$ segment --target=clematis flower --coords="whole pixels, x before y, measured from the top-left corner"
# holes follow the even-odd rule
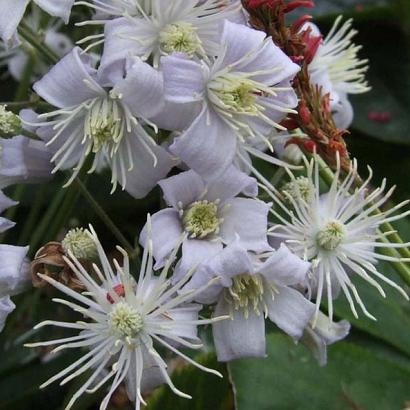
[[[353,120],[353,109],[348,99],[348,94],[360,94],[370,91],[365,75],[368,69],[368,60],[359,58],[358,53],[362,47],[356,45],[352,42],[352,38],[357,34],[357,31],[352,29],[353,20],[349,19],[342,24],[342,16],[338,16],[331,30],[319,46],[309,66],[309,72],[313,83],[321,87],[323,94],[330,93],[331,103],[331,108],[334,112],[334,119],[338,127],[344,129],[349,127]],[[319,29],[313,23],[307,23],[302,30],[310,28],[312,35],[321,36]]]
[[[194,274],[186,289],[198,289],[213,278],[220,277],[220,282],[214,285],[198,295],[195,300],[205,304],[211,304],[217,302],[214,315],[229,315],[231,320],[213,324],[213,333],[216,350],[219,361],[228,361],[245,357],[265,357],[265,317],[274,323],[281,329],[296,340],[300,338],[312,317],[315,310],[314,304],[309,301],[298,291],[290,287],[304,281],[310,265],[291,253],[288,248],[284,245],[262,258],[252,256],[236,242],[228,246],[221,252],[202,264]]]
[[[364,314],[370,318],[376,320],[367,310],[351,278],[357,275],[373,286],[385,297],[384,291],[376,279],[380,280],[395,288],[408,300],[408,295],[402,288],[380,272],[376,266],[378,261],[406,261],[406,259],[387,256],[377,252],[377,248],[406,248],[408,243],[400,244],[385,242],[386,236],[379,229],[382,224],[401,219],[410,214],[410,210],[397,214],[409,201],[405,201],[387,210],[376,212],[392,195],[394,187],[385,193],[386,181],[379,188],[368,192],[372,176],[371,169],[368,179],[357,189],[353,189],[357,174],[357,162],[353,161],[350,171],[339,183],[341,174],[339,157],[337,157],[337,170],[332,184],[327,193],[321,193],[319,179],[319,167],[316,159],[307,164],[308,184],[312,192],[307,196],[299,189],[295,189],[292,196],[288,190],[287,200],[292,206],[282,203],[282,195],[268,181],[264,181],[271,190],[272,198],[285,216],[272,209],[272,213],[279,219],[280,223],[271,227],[269,235],[276,240],[284,241],[295,254],[312,263],[312,274],[307,281],[316,299],[316,317],[317,317],[324,292],[327,296],[330,321],[333,316],[333,300],[342,290],[348,301],[354,316],[358,317],[354,299],[361,308]],[[293,176],[294,187],[300,185]]]
[[[17,28],[24,15],[25,11],[31,0],[0,0],[0,36],[6,45],[9,45],[16,33]],[[67,24],[69,19],[72,8],[74,4],[74,0],[33,0],[34,4],[35,4],[48,13],[53,16],[62,18]]]
[[[66,338],[30,344],[29,347],[60,345],[52,351],[59,351],[69,348],[87,348],[89,352],[44,383],[42,388],[62,378],[62,385],[90,370],[90,376],[73,395],[66,408],[71,409],[76,401],[85,393],[95,392],[110,380],[111,384],[100,406],[101,410],[106,410],[113,392],[125,381],[130,399],[135,402],[135,409],[140,409],[140,403],[145,404],[142,394],[145,389],[165,383],[178,395],[187,398],[191,397],[176,388],[167,372],[167,365],[157,350],[159,346],[170,351],[201,370],[221,376],[217,371],[205,367],[191,359],[179,350],[179,346],[197,349],[202,346],[197,334],[197,326],[210,323],[224,318],[205,320],[197,319],[201,305],[186,302],[197,293],[212,285],[215,280],[194,292],[176,294],[186,282],[186,277],[170,288],[167,276],[169,269],[175,258],[178,248],[174,249],[163,270],[157,275],[153,272],[152,247],[148,246],[144,252],[142,265],[138,282],[131,275],[128,257],[124,250],[117,248],[124,258],[123,267],[114,259],[115,271],[111,266],[95,233],[91,228],[93,238],[97,247],[102,270],[94,265],[98,281],[92,277],[72,254],[65,261],[88,290],[87,294],[78,293],[49,277],[44,275],[39,276],[73,300],[54,299],[55,302],[62,304],[85,316],[86,320],[82,319],[73,323],[50,321],[43,322],[35,327],[54,326],[77,330],[79,335]]]
[[[174,164],[174,159],[161,147],[153,139],[143,127],[147,124],[156,128],[148,119],[160,109],[163,91],[161,75],[151,67],[138,59],[129,60],[126,78],[112,85],[100,84],[99,73],[92,67],[90,56],[81,53],[81,49],[75,48],[55,66],[39,81],[34,84],[35,91],[48,102],[58,108],[56,110],[39,116],[40,120],[49,119],[49,121],[35,124],[38,128],[37,132],[54,154],[51,160],[55,165],[53,171],[71,169],[73,173],[67,185],[76,177],[89,156],[93,156],[93,162],[89,171],[93,173],[100,163],[106,161],[112,170],[113,192],[118,183],[131,194],[138,198],[143,197],[153,188],[159,179],[164,178]]]
[[[218,180],[208,184],[197,174],[191,170],[158,182],[169,207],[158,212],[152,216],[152,239],[154,246],[154,256],[157,269],[165,264],[166,259],[183,233],[187,235],[182,244],[182,256],[177,269],[176,278],[183,276],[190,268],[215,255],[227,244],[238,238],[239,243],[246,249],[259,252],[270,250],[267,240],[267,216],[269,205],[257,199],[237,197],[241,192],[248,196],[257,196],[257,185],[256,180],[239,171],[232,165]],[[141,231],[140,242],[145,248],[147,245],[147,231],[146,227]]]
[[[0,139],[0,188],[4,188],[11,185],[19,183],[35,183],[44,182],[50,179],[52,168],[50,163],[51,155],[45,144],[41,141],[34,140],[24,136],[19,135],[9,139]]]
[[[162,69],[164,73],[165,97],[169,104],[197,106],[193,121],[182,133],[169,148],[193,170],[208,180],[218,178],[236,158],[238,150],[243,150],[277,164],[275,160],[254,147],[262,144],[264,148],[272,148],[269,136],[273,129],[287,130],[278,123],[297,106],[297,97],[291,85],[292,80],[300,68],[285,55],[280,48],[274,45],[271,38],[266,38],[264,33],[245,26],[225,21],[217,58],[211,63],[192,61],[180,53],[162,58]],[[163,117],[174,116],[173,109],[163,112]]]
[[[182,52],[191,57],[206,58],[216,56],[220,48],[220,32],[224,19],[230,19],[237,20],[242,18],[240,2],[231,3],[227,0],[174,0],[170,2],[166,0],[153,0],[147,4],[140,6],[137,2],[134,6],[140,9],[139,15],[135,16],[130,15],[107,22],[105,29],[105,47],[102,59],[102,67],[112,70],[114,66],[122,65],[123,60],[129,56],[138,56],[145,60],[152,57],[154,67],[158,67],[161,55],[177,52]]]

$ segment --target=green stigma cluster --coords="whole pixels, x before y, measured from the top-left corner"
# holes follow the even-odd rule
[[[97,249],[96,245],[94,241],[87,231],[82,228],[76,228],[69,231],[66,235],[62,242],[62,247],[67,254],[70,251],[76,258],[81,259],[88,259],[93,260],[97,259]]]
[[[8,111],[5,105],[0,105],[0,134],[7,136],[15,135],[21,132],[22,128],[22,122],[19,116],[10,111]]]

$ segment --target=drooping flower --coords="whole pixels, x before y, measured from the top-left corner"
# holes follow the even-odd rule
[[[164,198],[169,207],[158,212],[152,216],[152,237],[156,267],[162,267],[183,232],[187,235],[182,244],[182,256],[177,269],[177,278],[184,275],[190,268],[215,255],[227,244],[237,239],[245,249],[260,252],[267,251],[271,249],[267,241],[267,216],[269,205],[257,199],[237,197],[240,193],[250,196],[257,196],[257,181],[232,166],[218,180],[208,184],[197,174],[191,170],[158,182],[164,193]],[[143,229],[140,238],[140,242],[143,246],[147,246],[147,230]]]
[[[7,209],[11,207],[16,205],[18,203],[8,198],[0,189],[0,215]],[[0,233],[4,232],[9,229],[13,227],[15,224],[7,219],[3,217],[0,216]]]
[[[29,269],[29,263],[26,257],[28,249],[28,247],[20,247],[0,244],[0,332],[3,330],[7,317],[16,307],[9,297],[24,291],[30,282]],[[1,217],[0,219],[0,227],[1,225]]]
[[[336,323],[332,321],[325,315],[321,312],[319,312],[314,325],[310,324],[306,327],[301,341],[312,353],[318,361],[319,365],[323,366],[327,364],[327,346],[337,342],[345,338],[349,334],[350,328],[350,323],[345,320]]]
[[[168,384],[174,393],[183,397],[191,398],[176,388],[166,370],[167,365],[157,350],[157,346],[164,347],[201,370],[221,376],[217,371],[202,366],[178,350],[180,346],[197,349],[201,347],[196,326],[223,319],[198,320],[200,305],[186,302],[199,292],[214,284],[215,280],[196,291],[177,294],[189,278],[188,276],[171,287],[167,277],[168,271],[175,258],[178,248],[174,250],[163,270],[157,276],[153,271],[152,242],[144,251],[139,279],[137,283],[131,274],[129,260],[125,251],[118,247],[124,258],[122,267],[115,259],[113,270],[95,233],[91,227],[91,234],[97,246],[102,270],[94,264],[94,270],[99,280],[94,279],[73,255],[65,259],[77,276],[87,288],[87,294],[79,293],[44,275],[41,277],[73,300],[55,299],[54,301],[64,305],[85,316],[87,321],[83,319],[74,323],[51,321],[42,322],[35,327],[53,326],[78,330],[79,334],[73,337],[30,344],[29,347],[58,345],[53,352],[71,348],[88,348],[89,352],[44,383],[42,388],[62,378],[61,385],[90,370],[90,376],[75,393],[65,409],[70,409],[82,394],[96,391],[111,379],[111,385],[99,408],[105,410],[113,393],[122,382],[126,383],[128,396],[135,402],[135,408],[139,409],[141,403],[145,404],[142,394],[144,386],[155,387],[163,383]]]
[[[102,59],[102,67],[112,70],[112,66],[121,66],[124,59],[129,56],[138,56],[145,60],[152,57],[154,67],[158,67],[161,56],[176,52],[182,52],[191,57],[196,56],[202,58],[212,57],[218,54],[220,47],[220,32],[224,19],[237,20],[241,15],[241,6],[239,2],[232,3],[227,0],[175,0],[171,2],[166,0],[153,0],[143,7],[135,2],[135,6],[140,10],[137,16],[130,15],[107,22],[105,29],[105,47]]]
[[[156,128],[148,119],[160,109],[163,90],[161,75],[147,64],[136,58],[129,61],[126,79],[122,79],[115,84],[100,84],[99,72],[92,67],[90,56],[81,53],[80,48],[75,48],[55,66],[39,81],[33,87],[38,94],[48,102],[58,108],[54,111],[40,115],[38,119],[49,119],[49,122],[38,123],[38,134],[54,154],[51,160],[55,165],[53,172],[59,170],[72,169],[73,173],[67,185],[76,177],[89,156],[93,156],[93,160],[89,173],[93,172],[105,160],[112,170],[113,191],[118,183],[136,198],[144,197],[161,178],[165,177],[174,164],[174,160],[163,148],[159,146],[144,128],[147,124]]]
[[[236,242],[227,246],[224,250],[201,265],[195,273],[192,279],[187,285],[186,289],[197,289],[214,277],[221,277],[220,282],[209,288],[197,296],[195,300],[205,304],[211,304],[216,302],[215,315],[229,315],[231,320],[213,324],[213,334],[218,360],[223,361],[228,361],[244,357],[265,357],[265,318],[268,318],[281,329],[297,340],[302,336],[304,330],[308,325],[315,311],[315,306],[298,291],[291,287],[304,281],[310,265],[291,253],[284,244],[278,250],[269,253],[260,258],[250,254]]]
[[[30,138],[20,135],[7,139],[0,139],[0,188],[4,188],[11,185],[19,183],[35,183],[44,182],[50,179],[52,168],[50,163],[51,155],[45,144],[41,141],[34,140]]]
[[[358,189],[354,186],[357,176],[357,164],[354,159],[348,174],[339,182],[341,175],[339,156],[337,159],[337,171],[328,192],[322,194],[320,184],[318,159],[312,160],[307,166],[307,177],[313,190],[309,199],[297,189],[286,199],[292,204],[290,208],[281,201],[281,196],[268,181],[264,181],[272,192],[272,198],[279,208],[271,212],[279,219],[279,223],[272,226],[269,235],[277,240],[284,241],[295,254],[312,263],[312,274],[307,283],[316,299],[316,309],[318,313],[324,292],[327,296],[330,320],[333,316],[333,301],[342,290],[348,301],[354,316],[358,317],[354,300],[359,305],[366,316],[375,319],[367,310],[351,278],[357,275],[373,286],[385,297],[385,293],[376,278],[394,287],[408,300],[408,294],[399,286],[377,269],[377,261],[404,261],[399,257],[386,256],[376,251],[380,248],[406,248],[409,244],[397,244],[386,241],[388,235],[381,232],[379,228],[385,223],[398,220],[408,215],[410,211],[397,214],[409,201],[404,202],[384,211],[377,211],[392,195],[394,187],[385,193],[386,181],[377,189],[370,191],[371,171],[367,180]],[[292,176],[293,184],[296,179]]]
[[[362,47],[357,45],[352,42],[353,37],[357,34],[356,30],[352,29],[352,19],[347,20],[342,25],[342,16],[338,16],[331,30],[319,46],[309,66],[309,72],[313,83],[321,87],[323,94],[330,93],[331,108],[334,112],[334,117],[336,124],[339,128],[349,128],[353,119],[353,109],[348,99],[348,94],[357,94],[364,93],[370,90],[365,75],[368,69],[368,60],[359,58],[358,53]],[[304,26],[303,30],[310,28],[312,35],[321,36],[319,29],[313,23],[308,23]]]
[[[27,7],[32,0],[0,0],[0,36],[4,42],[4,43],[9,44],[15,35],[18,26],[23,17]],[[46,12],[53,16],[60,17],[67,23],[75,0],[33,0],[33,2]]]
[[[182,54],[176,54],[162,58],[162,68],[164,73],[165,99],[176,107],[189,105],[197,108],[195,114],[180,137],[176,138],[169,149],[176,154],[192,169],[208,180],[216,178],[223,173],[234,160],[239,150],[244,150],[276,163],[274,159],[264,154],[256,146],[272,149],[269,137],[273,129],[287,130],[278,123],[297,106],[297,97],[290,83],[300,68],[289,59],[264,33],[245,26],[225,21],[220,47],[215,60],[211,63],[192,61]],[[168,106],[162,117],[173,116],[173,110]]]

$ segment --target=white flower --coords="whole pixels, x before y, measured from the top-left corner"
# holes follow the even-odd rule
[[[352,29],[352,18],[341,24],[342,16],[338,16],[332,28],[319,47],[312,61],[309,66],[309,72],[313,83],[323,87],[323,93],[330,93],[331,101],[331,107],[335,114],[336,125],[340,128],[348,128],[352,122],[353,116],[353,110],[348,98],[348,94],[357,94],[364,93],[370,90],[365,75],[368,69],[368,60],[359,58],[358,53],[362,47],[357,45],[352,42],[353,37],[357,34],[356,30]],[[319,30],[315,25],[308,23],[303,29],[310,27],[313,35],[321,35]]]
[[[408,215],[410,211],[396,215],[395,213],[410,201],[406,201],[388,210],[377,211],[392,195],[394,188],[384,193],[386,185],[385,179],[380,187],[368,193],[372,174],[371,169],[369,178],[358,188],[354,186],[357,176],[357,164],[354,160],[348,175],[338,182],[341,174],[339,157],[337,157],[338,166],[332,185],[327,193],[321,194],[320,190],[319,167],[316,159],[307,165],[307,176],[313,189],[310,200],[299,190],[294,191],[297,195],[288,195],[288,200],[293,205],[293,209],[282,203],[279,192],[271,196],[286,217],[283,217],[279,212],[271,211],[280,220],[280,224],[272,226],[270,235],[284,241],[294,253],[312,263],[312,277],[308,283],[316,297],[316,308],[318,313],[323,294],[327,295],[330,320],[333,315],[333,301],[341,289],[349,302],[353,314],[358,318],[354,299],[368,317],[374,319],[364,305],[351,279],[351,275],[357,275],[372,285],[385,297],[383,289],[375,279],[380,279],[398,290],[408,299],[406,292],[377,269],[376,265],[379,260],[392,261],[404,261],[404,259],[384,255],[375,251],[379,248],[404,248],[410,244],[396,244],[383,241],[388,238],[388,234],[383,234],[379,229],[382,224],[400,219]],[[296,181],[293,175],[291,180]],[[269,189],[274,190],[272,185]]]
[[[233,4],[226,0],[207,0],[203,1],[197,0],[152,0],[148,7],[141,7],[136,2],[136,7],[140,9],[138,15],[133,17],[129,15],[107,22],[105,29],[105,47],[102,62],[102,67],[111,67],[128,56],[136,55],[144,59],[152,57],[154,67],[158,66],[161,55],[176,52],[183,52],[190,56],[197,56],[201,58],[211,57],[217,55],[220,48],[220,31],[224,19],[239,20],[241,5],[237,2]]]
[[[98,249],[102,270],[94,265],[97,281],[85,270],[77,259],[70,253],[70,259],[64,259],[81,282],[86,286],[88,293],[78,293],[44,275],[38,275],[72,299],[73,302],[55,298],[56,303],[63,304],[84,315],[89,321],[80,320],[74,323],[47,321],[40,323],[36,328],[48,325],[79,330],[79,335],[62,339],[30,344],[31,347],[40,346],[59,345],[53,352],[68,348],[87,347],[89,352],[43,384],[42,388],[61,378],[64,384],[87,371],[91,371],[89,378],[73,396],[65,409],[69,410],[82,394],[94,392],[112,378],[112,386],[100,405],[101,410],[106,409],[113,393],[124,380],[127,385],[127,391],[137,410],[143,402],[142,391],[145,385],[156,386],[165,382],[177,394],[183,397],[191,398],[176,388],[169,377],[166,364],[159,354],[154,344],[170,350],[193,365],[203,370],[220,376],[218,372],[200,365],[178,350],[178,346],[200,349],[201,345],[197,333],[197,325],[207,324],[223,319],[199,320],[198,315],[201,305],[186,302],[200,292],[216,283],[215,279],[198,290],[177,294],[191,276],[189,275],[172,286],[167,278],[169,269],[178,251],[177,247],[158,276],[153,273],[152,242],[144,251],[138,283],[131,274],[128,256],[124,250],[117,248],[124,258],[123,267],[114,259],[115,270],[113,270],[95,233],[91,227],[91,235]]]

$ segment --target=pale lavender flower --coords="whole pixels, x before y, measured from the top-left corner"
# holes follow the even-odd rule
[[[168,103],[160,121],[165,128],[168,118],[172,124],[174,113],[173,108],[189,108],[186,112],[186,128],[170,147],[171,151],[178,155],[189,167],[208,180],[216,178],[233,162],[239,150],[243,150],[276,164],[284,164],[265,154],[257,147],[262,144],[263,148],[273,150],[269,137],[273,129],[287,130],[278,123],[297,106],[297,97],[291,85],[292,80],[300,68],[289,59],[264,33],[239,24],[225,21],[218,52],[215,59],[211,63],[192,61],[181,53],[163,57],[161,61],[164,75],[165,97]],[[194,106],[197,110],[192,112]]]
[[[216,302],[215,315],[229,315],[231,319],[218,323],[213,324],[213,334],[218,360],[223,361],[228,361],[244,357],[265,357],[265,318],[268,318],[291,337],[298,340],[314,314],[315,308],[299,291],[291,287],[304,281],[310,265],[291,253],[284,244],[277,250],[266,254],[262,257],[258,257],[247,252],[237,241],[225,247],[225,249],[202,264],[194,274],[186,289],[197,289],[214,277],[219,277],[221,281],[198,295],[195,300],[204,304],[212,304]]]
[[[166,383],[179,397],[192,398],[176,388],[167,372],[167,364],[158,352],[158,346],[170,351],[201,370],[221,376],[217,371],[204,367],[180,351],[180,346],[197,349],[202,347],[197,331],[197,326],[212,323],[226,318],[217,318],[206,320],[198,319],[198,313],[202,306],[189,302],[195,295],[213,284],[216,280],[193,292],[179,293],[189,277],[171,286],[167,275],[178,251],[178,246],[172,253],[163,270],[157,274],[153,271],[152,246],[151,242],[144,251],[138,283],[132,276],[128,256],[124,250],[117,248],[124,258],[122,267],[115,259],[112,267],[95,233],[91,227],[92,235],[98,250],[101,268],[94,265],[95,277],[91,275],[71,252],[65,260],[77,277],[87,287],[87,293],[78,293],[45,275],[38,275],[73,300],[55,299],[53,300],[80,313],[86,318],[72,323],[53,321],[42,322],[35,327],[54,326],[77,330],[79,334],[72,337],[30,344],[29,347],[58,345],[52,352],[75,348],[86,348],[90,351],[41,385],[44,387],[60,379],[62,385],[88,371],[89,375],[72,397],[65,410],[70,409],[83,394],[95,392],[110,380],[111,385],[102,401],[100,409],[106,410],[113,393],[125,381],[130,399],[135,402],[135,409],[139,410],[141,403],[145,404],[142,394],[145,390]]]
[[[99,72],[92,67],[90,56],[83,54],[79,48],[75,48],[55,66],[39,81],[33,87],[38,94],[48,102],[58,108],[54,111],[40,115],[39,119],[49,119],[49,122],[39,123],[37,132],[54,154],[51,160],[55,165],[53,172],[60,170],[72,169],[73,173],[67,185],[76,177],[89,156],[93,156],[93,162],[89,171],[93,172],[105,160],[113,171],[111,180],[114,191],[118,183],[132,195],[139,198],[145,196],[155,185],[159,179],[164,178],[176,162],[162,147],[158,146],[143,126],[148,125],[157,128],[148,119],[160,109],[163,92],[163,87],[161,75],[147,64],[136,58],[129,60],[126,77],[115,84],[108,84],[99,78]]]
[[[16,33],[17,28],[24,15],[25,11],[31,0],[0,0],[0,36],[6,44],[10,44]],[[74,0],[33,0],[34,4],[38,5],[42,9],[53,16],[62,18],[67,24],[69,19]]]
[[[0,188],[4,188],[11,185],[19,183],[34,183],[45,182],[51,178],[52,167],[50,163],[51,155],[45,144],[41,141],[34,140],[24,136],[19,135],[9,139],[0,139]]]
[[[218,253],[227,244],[238,238],[239,243],[246,249],[259,252],[270,250],[267,240],[267,213],[270,205],[256,199],[237,197],[240,193],[250,196],[257,196],[257,185],[256,180],[239,171],[232,165],[218,180],[208,184],[197,174],[191,170],[158,182],[164,193],[164,199],[169,207],[158,212],[152,216],[152,240],[154,244],[154,256],[157,268],[163,266],[168,256],[183,233],[187,235],[182,244],[182,257],[178,265],[176,277],[179,278],[192,267]],[[147,231],[144,227],[140,237],[140,243],[146,247]]]

